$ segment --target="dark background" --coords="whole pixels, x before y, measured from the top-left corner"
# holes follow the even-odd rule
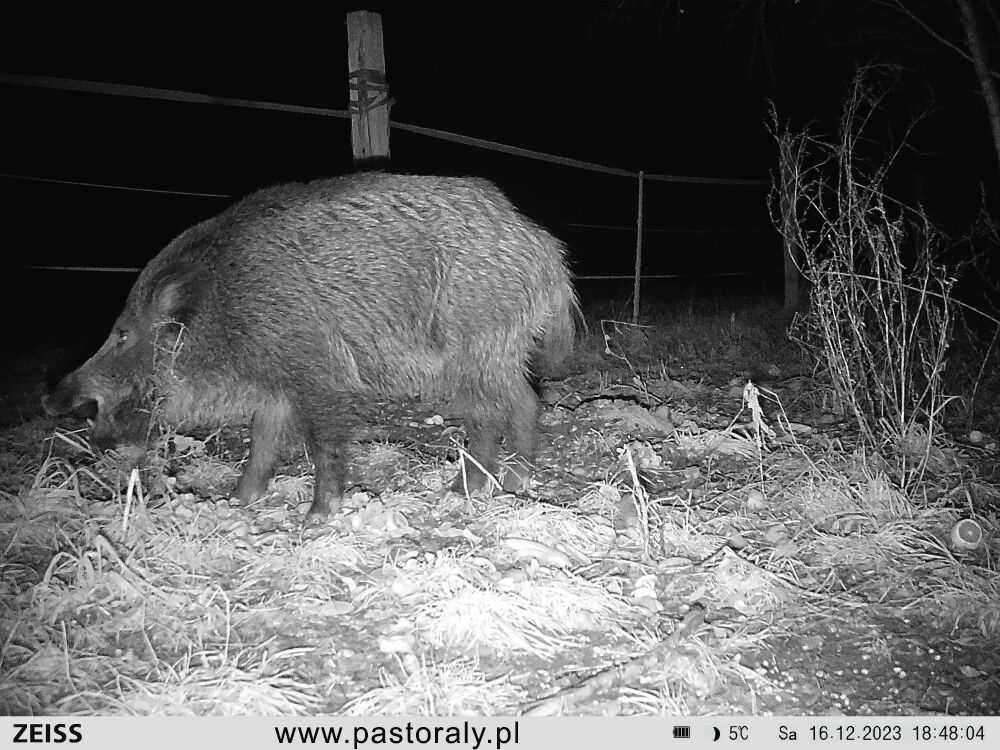
[[[31,16],[11,11],[3,32],[0,70],[9,73],[56,76],[341,109],[347,108],[346,12],[359,9],[382,11],[393,119],[628,169],[707,177],[770,178],[777,155],[766,126],[770,101],[785,121],[831,133],[857,65],[876,61],[901,66],[883,119],[873,125],[871,136],[891,144],[914,113],[927,112],[891,176],[889,188],[904,200],[920,199],[943,225],[958,231],[976,216],[981,184],[993,189],[998,169],[972,66],[887,3],[864,0],[614,2],[467,4],[406,3],[327,4],[318,10],[234,6],[225,18],[168,6],[105,18],[51,9]],[[349,172],[352,168],[348,120],[7,86],[0,86],[4,127],[0,173],[240,196],[267,184]],[[70,360],[102,340],[133,279],[132,275],[29,271],[25,265],[141,266],[180,230],[223,209],[231,200],[161,195],[31,182],[0,177],[3,203],[4,347],[11,352],[68,341]],[[644,300],[653,303],[697,292],[780,298],[781,245],[766,211],[767,188],[646,183],[645,222],[656,229],[646,236],[646,273],[747,272],[739,279],[648,284]],[[634,225],[636,182],[392,131],[392,170],[486,176],[498,182],[522,209],[568,242],[577,274],[631,273],[635,237],[631,231],[578,229],[571,223]],[[945,0],[906,3],[948,40],[962,43],[955,7]],[[585,301],[628,298],[630,283],[580,282]]]

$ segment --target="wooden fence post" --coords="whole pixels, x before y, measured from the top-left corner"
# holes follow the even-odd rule
[[[388,93],[381,15],[373,12],[358,11],[347,14],[349,87],[353,157],[356,164],[371,165],[389,160],[389,111],[391,103]]]
[[[639,171],[638,178],[637,219],[634,281],[632,323],[637,325],[639,317],[642,262],[643,222],[644,180],[644,171]]]

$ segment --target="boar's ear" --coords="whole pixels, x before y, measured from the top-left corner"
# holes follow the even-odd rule
[[[203,270],[190,263],[178,262],[163,268],[157,275],[152,285],[151,307],[156,319],[163,321],[174,321],[187,325],[201,306],[207,284],[207,280]]]

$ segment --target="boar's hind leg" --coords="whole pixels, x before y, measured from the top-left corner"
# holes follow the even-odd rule
[[[302,417],[309,451],[315,467],[314,498],[307,516],[321,518],[339,509],[346,483],[347,469],[346,445],[352,422],[349,399],[345,396],[328,394],[321,399],[310,399],[303,404]]]
[[[519,376],[513,389],[514,394],[508,421],[508,431],[509,447],[515,455],[502,480],[504,489],[511,492],[522,492],[528,489],[530,478],[530,468],[535,455],[538,412],[538,403],[536,395],[526,380]]]
[[[466,428],[469,439],[468,449],[473,458],[488,472],[495,473],[497,455],[498,451],[499,425],[495,415],[481,412],[469,416]],[[486,476],[480,468],[470,461],[464,461],[464,471],[460,468],[450,487],[451,491],[462,493],[467,490],[471,492],[480,488],[486,483]]]
[[[490,473],[496,474],[499,434],[503,427],[508,439],[508,448],[516,455],[502,478],[503,489],[512,492],[522,492],[527,488],[530,477],[530,466],[535,454],[538,402],[533,390],[520,372],[511,372],[509,380],[496,382],[492,388],[480,391],[475,400],[477,404],[468,420],[469,452]],[[451,491],[462,492],[467,486],[470,491],[482,487],[487,477],[474,465],[466,463],[465,477],[460,470],[451,486]]]
[[[250,453],[242,475],[239,480],[234,495],[245,505],[265,495],[268,482],[273,473],[280,449],[290,428],[292,414],[290,405],[283,397],[263,403],[255,412],[252,420]]]

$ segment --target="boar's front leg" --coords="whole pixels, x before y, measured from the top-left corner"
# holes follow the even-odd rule
[[[248,504],[266,494],[268,482],[273,474],[280,450],[290,429],[292,418],[292,410],[287,400],[280,398],[264,402],[254,413],[251,426],[251,439],[250,452],[243,473],[238,482],[234,493],[236,498],[244,505]]]

